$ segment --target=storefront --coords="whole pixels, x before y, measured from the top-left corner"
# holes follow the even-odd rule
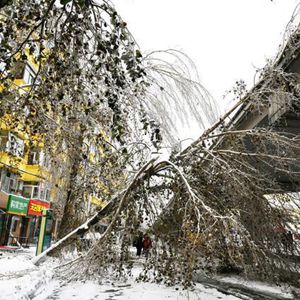
[[[28,236],[30,243],[36,244],[37,240],[37,239],[39,231],[41,218],[44,209],[49,209],[50,207],[50,203],[46,202],[36,199],[30,199],[29,202],[28,210],[27,214],[30,218],[31,219],[29,231]]]
[[[35,199],[30,199],[15,195],[5,193],[1,191],[0,192],[0,245],[18,245],[19,243],[25,246],[36,243],[38,234],[41,216],[44,209],[50,208],[50,203]]]
[[[27,217],[27,213],[28,209],[29,199],[23,197],[10,194],[9,196],[7,208],[8,219],[7,228],[9,228],[8,236],[5,240],[8,245],[17,245],[18,243],[26,245],[28,243],[27,234],[30,219]]]

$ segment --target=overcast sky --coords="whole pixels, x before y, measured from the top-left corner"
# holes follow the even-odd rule
[[[171,0],[112,0],[117,10],[125,21],[140,47],[144,51],[173,48],[183,51],[193,59],[197,66],[202,84],[207,88],[223,109],[227,108],[232,103],[224,102],[222,97],[233,85],[236,80],[244,79],[249,87],[251,87],[256,69],[264,66],[267,58],[274,57],[282,40],[284,30],[299,0]],[[195,132],[190,135],[194,137],[200,135],[195,128]]]

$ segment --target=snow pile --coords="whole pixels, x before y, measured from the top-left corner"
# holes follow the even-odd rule
[[[35,266],[29,261],[31,260],[24,259],[24,255],[10,254],[4,253],[0,259],[1,265],[0,272],[0,276],[7,275],[8,275],[15,272],[26,271],[24,270],[35,268]]]
[[[30,253],[21,253],[4,253],[0,258],[0,286],[1,294],[0,299],[19,300],[24,300],[33,299],[37,289],[39,289],[43,286],[45,286],[51,281],[52,275],[52,270],[49,269],[49,266],[44,266],[40,268],[37,267],[31,262],[32,256]]]

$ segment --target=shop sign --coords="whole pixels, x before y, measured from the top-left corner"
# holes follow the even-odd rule
[[[0,208],[2,208],[6,209],[7,207],[9,196],[10,195],[2,191],[0,191]]]
[[[27,214],[29,199],[20,196],[10,195],[9,196],[9,197],[7,209],[7,213],[26,216]]]
[[[36,199],[30,199],[28,209],[28,215],[31,215],[42,216],[43,212],[44,209],[48,209],[50,208],[50,204],[48,202],[44,202],[40,200]]]

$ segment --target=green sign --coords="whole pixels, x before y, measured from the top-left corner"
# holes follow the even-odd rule
[[[7,209],[7,213],[26,216],[27,214],[29,199],[14,195],[9,195],[9,197]]]

